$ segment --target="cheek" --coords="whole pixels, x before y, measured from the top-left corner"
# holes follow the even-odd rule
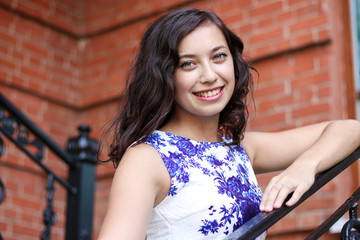
[[[177,103],[182,102],[182,101],[184,97],[183,97],[189,90],[188,84],[185,77],[184,78],[183,74],[176,74],[175,76],[174,74],[175,80],[175,100]]]
[[[175,93],[180,93],[185,91],[187,92],[191,91],[192,88],[196,82],[196,75],[194,71],[190,72],[186,72],[178,73],[174,74],[175,89]]]
[[[224,68],[222,72],[223,72],[223,76],[224,80],[225,80],[230,84],[234,84],[235,80],[235,75],[234,68],[232,64],[227,64],[229,65],[224,66]]]

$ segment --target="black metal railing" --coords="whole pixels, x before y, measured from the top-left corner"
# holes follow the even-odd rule
[[[67,201],[66,226],[66,231],[65,235],[67,240],[88,240],[92,239],[92,229],[94,198],[95,174],[95,168],[97,160],[98,142],[89,138],[90,127],[86,126],[79,126],[79,136],[68,140],[66,152],[60,147],[48,136],[43,132],[18,109],[0,93],[0,133],[0,157],[4,152],[4,142],[1,135],[3,135],[13,143],[32,160],[45,171],[48,177],[46,189],[47,193],[46,203],[47,205],[43,215],[43,220],[45,225],[45,229],[41,234],[40,239],[45,240],[50,239],[51,228],[56,220],[56,216],[53,207],[54,182],[57,182],[65,188],[68,192]],[[68,181],[62,178],[44,164],[43,160],[45,148],[53,153],[69,167]],[[3,200],[5,195],[5,187],[1,182],[0,189],[1,187],[0,204]]]
[[[226,238],[226,240],[243,240],[254,239],[266,231],[273,225],[283,218],[286,215],[311,196],[327,183],[360,158],[360,148],[359,148],[342,161],[333,167],[318,175],[313,185],[300,199],[296,204],[290,207],[284,206],[269,213],[261,212],[238,229]],[[356,210],[357,206],[356,202],[360,199],[360,188],[358,188],[339,209],[326,220],[305,239],[310,240],[317,239],[321,236],[338,220],[348,211],[350,210],[350,220],[344,226],[342,230],[341,236],[341,240],[360,239],[360,238],[353,238],[359,236],[360,228],[360,221],[357,220]],[[289,200],[290,194],[288,198]]]

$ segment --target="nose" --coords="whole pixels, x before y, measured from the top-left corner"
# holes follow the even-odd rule
[[[201,78],[200,78],[202,83],[206,83],[210,84],[216,81],[218,77],[213,65],[210,63],[206,63],[208,64],[204,64],[202,68],[202,73]]]

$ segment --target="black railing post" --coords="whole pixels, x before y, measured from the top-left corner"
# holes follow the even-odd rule
[[[69,184],[76,187],[78,190],[77,194],[68,193],[68,201],[66,223],[66,240],[88,240],[92,239],[93,210],[94,202],[95,174],[95,168],[97,161],[97,153],[99,146],[98,142],[89,138],[90,126],[83,125],[78,128],[80,132],[80,136],[69,140],[67,144],[67,152],[74,158],[76,167],[74,168],[69,168]]]

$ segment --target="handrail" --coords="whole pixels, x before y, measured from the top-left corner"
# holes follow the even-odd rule
[[[21,120],[22,124],[25,126],[36,136],[52,151],[61,159],[62,159],[71,167],[76,167],[75,163],[73,159],[67,152],[62,149],[49,137],[43,132],[34,124],[23,114],[15,107],[0,93],[0,105],[3,105],[11,115],[15,116],[18,120]]]
[[[56,180],[73,194],[75,194],[78,190],[77,188],[72,186],[46,166],[41,160],[43,153],[42,154],[44,144],[52,151],[62,160],[71,167],[75,168],[75,163],[73,159],[67,152],[62,149],[49,137],[44,133],[28,118],[22,113],[13,105],[0,93],[0,119],[2,123],[0,126],[0,132],[4,135],[10,140],[19,148],[40,167],[48,174],[52,174]],[[24,137],[20,137],[21,139],[16,139],[12,136],[13,132],[11,131],[9,126],[5,126],[6,124],[9,125],[13,124],[13,121],[19,122],[23,125],[32,133],[37,137],[36,140],[30,143],[23,139],[29,136]],[[27,144],[31,144],[37,146],[41,152],[35,155],[30,152],[25,146]],[[9,119],[5,120],[6,116],[4,115],[4,111],[1,111],[1,106],[8,111],[12,119],[10,121]],[[20,131],[20,126],[18,126],[18,131]]]
[[[46,172],[48,179],[48,183],[46,187],[47,195],[46,204],[46,208],[43,214],[43,221],[46,229],[42,232],[40,240],[49,240],[51,228],[57,219],[53,210],[53,205],[54,181],[58,182],[68,190],[66,218],[66,229],[65,236],[67,240],[88,240],[92,238],[92,231],[95,179],[95,168],[97,161],[97,154],[99,146],[97,141],[89,138],[90,127],[86,125],[82,125],[78,126],[79,134],[77,137],[69,139],[66,146],[66,151],[61,148],[48,136],[43,132],[19,110],[0,93],[0,132],[20,149],[24,153]],[[44,154],[44,147],[46,147],[68,166],[68,171],[67,180],[60,177],[42,161]],[[4,151],[4,143],[0,134],[0,157]],[[2,192],[0,203],[5,193],[4,186],[0,184]]]
[[[302,196],[296,204],[290,207],[284,205],[278,209],[276,209],[269,213],[263,212],[259,213],[227,237],[226,240],[243,240],[254,239],[261,234],[267,230],[300,204],[310,197],[313,194],[335,177],[360,158],[360,147],[351,154],[343,160],[331,168],[321,173],[317,176],[315,181],[311,188]]]
[[[49,168],[43,163],[39,160],[24,147],[24,146],[16,144],[16,140],[6,131],[5,131],[1,128],[0,127],[0,132],[1,132],[9,139],[14,143],[15,143],[17,147],[21,149],[24,153],[34,161],[48,174],[52,174],[56,180],[73,194],[77,193],[77,188],[70,185],[64,180],[59,176],[56,174]]]
[[[317,228],[307,237],[304,239],[307,240],[317,239],[321,236],[338,220],[348,211],[349,211],[351,218],[354,212],[353,209],[357,209],[357,203],[356,203],[360,198],[360,188],[358,188],[338,209],[328,218]]]

